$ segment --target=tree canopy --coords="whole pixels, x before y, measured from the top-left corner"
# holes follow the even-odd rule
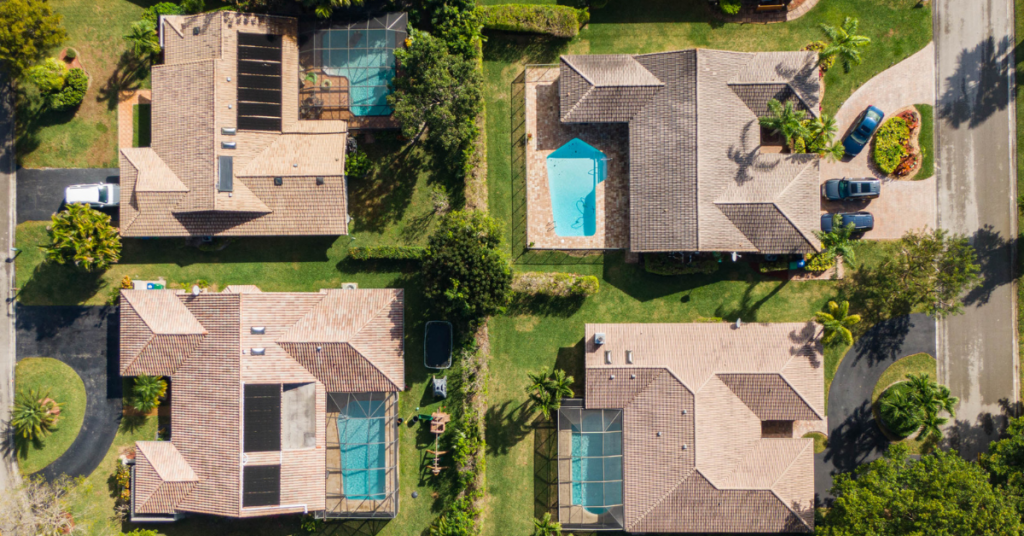
[[[823,536],[873,535],[878,536],[924,535],[943,536],[986,535],[998,536],[1019,534],[1022,529],[1021,521],[1011,501],[990,484],[988,474],[977,464],[963,460],[956,451],[942,451],[922,456],[920,461],[909,459],[905,445],[898,444],[891,447],[884,457],[859,467],[852,474],[840,474],[835,477],[831,492],[837,498],[817,526],[816,534]]]
[[[1013,500],[1020,514],[1024,517],[1024,418],[1018,417],[1010,419],[1004,438],[989,444],[988,451],[980,456],[980,465],[989,472],[991,481]]]
[[[26,69],[42,59],[49,50],[61,44],[66,37],[66,32],[61,24],[62,16],[54,12],[46,0],[3,0],[0,4],[0,66],[5,66],[12,78],[18,79]]]
[[[482,76],[470,58],[450,53],[448,45],[441,39],[424,32],[413,29],[410,35],[411,42],[408,48],[395,50],[395,54],[401,70],[399,75],[391,81],[392,94],[387,97],[388,103],[394,110],[394,117],[402,127],[403,136],[416,139],[425,129],[429,129],[431,138],[445,153],[454,154],[462,149],[476,134],[475,120],[482,108]]]
[[[473,322],[504,310],[510,300],[512,275],[509,258],[502,248],[502,234],[499,222],[482,213],[474,211],[453,211],[444,216],[429,242],[424,254],[422,269],[425,295],[437,312],[446,316],[446,319]]]
[[[91,271],[103,270],[120,259],[121,241],[116,229],[111,224],[111,217],[82,204],[70,204],[65,210],[53,215],[51,225],[47,227],[50,240],[50,245],[42,247],[47,261],[62,264],[71,263],[80,268]]]

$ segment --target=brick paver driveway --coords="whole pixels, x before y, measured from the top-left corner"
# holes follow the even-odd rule
[[[902,108],[916,104],[935,104],[935,55],[933,42],[905,60],[877,75],[862,86],[845,102],[836,115],[840,136],[845,135],[868,106],[873,105],[881,109],[887,117]],[[936,226],[936,179],[931,177],[923,180],[910,181],[900,180],[884,180],[880,198],[866,202],[841,204],[822,201],[822,212],[867,210],[875,216],[875,228],[863,237],[870,239],[897,239],[909,230]],[[884,177],[870,165],[870,144],[855,158],[839,162],[822,162],[820,178],[822,182],[831,178],[854,177]]]

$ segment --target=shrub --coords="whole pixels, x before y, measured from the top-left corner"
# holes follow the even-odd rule
[[[820,54],[829,46],[823,41],[814,41],[805,46],[802,50],[818,52],[819,54],[819,61],[818,65],[823,72],[827,72],[835,63],[835,56],[824,56]]]
[[[19,391],[15,398],[15,403],[11,413],[10,425],[17,436],[30,441],[40,441],[52,432],[57,422],[57,415],[50,410],[58,409],[62,405],[55,402],[43,403],[49,397],[49,393],[36,390]]]
[[[347,155],[345,165],[345,174],[350,177],[358,178],[362,177],[368,172],[372,165],[366,153],[360,150],[356,150],[356,151]]]
[[[413,246],[366,246],[364,247],[355,247],[349,248],[348,253],[351,258],[358,260],[418,260],[422,258],[425,251],[425,247]]]
[[[63,211],[52,216],[52,223],[47,228],[50,244],[42,247],[47,261],[59,264],[73,263],[77,267],[90,271],[104,270],[121,258],[121,241],[116,229],[112,225],[110,216],[94,210],[83,204],[71,204]]]
[[[184,13],[180,5],[169,2],[161,2],[146,9],[143,13],[142,20],[150,22],[155,26],[160,15],[180,15]]]
[[[159,398],[166,394],[167,384],[162,378],[154,376],[144,375],[140,375],[134,378],[130,400],[130,402],[133,408],[142,413],[148,413],[159,406]]]
[[[65,79],[65,84],[59,92],[51,95],[49,102],[50,106],[54,109],[60,111],[68,110],[78,106],[83,100],[88,88],[88,78],[84,70],[77,68],[69,70]]]
[[[909,436],[921,427],[921,413],[916,403],[911,399],[913,395],[911,385],[907,382],[901,382],[888,388],[878,399],[879,411],[883,425],[893,434],[901,439]]]
[[[182,0],[180,6],[181,11],[185,14],[195,14],[200,13],[204,10],[205,6],[204,0]]]
[[[568,273],[556,273],[524,272],[516,275],[513,279],[512,290],[517,293],[533,295],[540,294],[561,297],[591,296],[599,290],[599,282],[596,276],[585,276]]]
[[[715,273],[719,268],[719,261],[714,257],[703,257],[684,263],[677,259],[670,258],[667,254],[644,254],[645,271],[655,274],[669,276],[676,275],[709,274]]]
[[[309,534],[314,534],[320,532],[323,528],[325,523],[323,519],[317,519],[314,514],[310,513],[309,514],[303,515],[300,522],[300,527],[303,532]]]
[[[37,87],[41,94],[46,95],[50,95],[59,92],[65,85],[65,81],[68,69],[63,64],[55,58],[48,58],[37,65],[33,66],[26,70],[24,74],[26,81]]]
[[[759,263],[759,271],[762,273],[768,273],[786,270],[790,269],[789,268],[789,260],[777,260],[775,261],[771,261],[763,262]]]
[[[738,14],[741,9],[742,4],[741,0],[721,0],[719,4],[720,9],[724,14],[729,15],[734,15]]]
[[[480,16],[480,21],[486,29],[517,32],[545,34],[563,38],[572,38],[577,35],[581,26],[589,21],[589,12],[584,9],[576,9],[568,6],[550,5],[503,4],[490,6],[479,6],[477,10]]]
[[[72,60],[76,59],[77,55],[77,54],[76,50],[72,48],[68,48],[66,52],[65,53],[65,58],[68,60]]]
[[[889,174],[893,173],[905,156],[909,155],[906,146],[910,136],[910,131],[906,121],[899,117],[894,117],[885,122],[879,130],[875,137],[873,152],[873,160],[884,173]]]
[[[440,214],[446,214],[450,209],[450,199],[446,188],[442,185],[435,185],[431,190],[431,200],[434,212]]]
[[[805,259],[806,263],[804,268],[808,271],[813,272],[823,272],[833,268],[836,264],[836,257],[831,251],[824,251],[820,253],[806,254]]]

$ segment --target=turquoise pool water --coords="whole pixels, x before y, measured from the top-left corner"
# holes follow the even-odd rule
[[[348,499],[360,500],[364,499],[375,500],[385,500],[385,472],[386,463],[384,401],[350,401],[342,411],[337,421],[339,433],[342,472],[343,492]]]
[[[572,426],[572,456],[571,460],[572,492],[572,504],[584,506],[590,512],[599,515],[608,511],[608,506],[622,505],[622,437],[621,420],[617,419],[608,423],[603,417],[603,410],[584,411],[581,426]]]
[[[396,65],[394,51],[396,38],[394,30],[378,29],[351,29],[347,30],[324,30],[322,38],[322,64],[325,72],[332,76],[343,76],[349,80],[349,89],[350,111],[357,116],[370,116],[389,115],[392,111],[386,102],[388,82],[395,76]]]
[[[546,162],[550,196],[556,235],[564,237],[583,236],[593,236],[596,231],[596,186],[606,178],[606,157],[599,150],[577,138],[567,143],[548,156]]]

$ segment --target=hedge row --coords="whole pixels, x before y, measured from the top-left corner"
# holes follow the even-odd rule
[[[348,252],[349,256],[357,260],[418,260],[422,258],[425,251],[425,247],[415,246],[367,246],[365,247],[355,247],[349,248]]]
[[[671,258],[666,254],[644,254],[645,271],[656,274],[669,276],[674,275],[711,274],[718,270],[720,264],[716,258],[712,257],[702,257],[688,263],[683,263],[676,259]]]
[[[503,4],[490,6],[478,6],[477,12],[485,29],[519,32],[545,34],[565,38],[573,38],[578,34],[580,27],[589,21],[589,12],[585,9],[578,9],[566,6],[556,5],[541,5]]]
[[[540,294],[559,297],[590,296],[598,292],[599,288],[599,282],[596,276],[585,276],[568,273],[555,273],[523,272],[515,275],[512,285],[512,291],[522,294],[535,295]]]

